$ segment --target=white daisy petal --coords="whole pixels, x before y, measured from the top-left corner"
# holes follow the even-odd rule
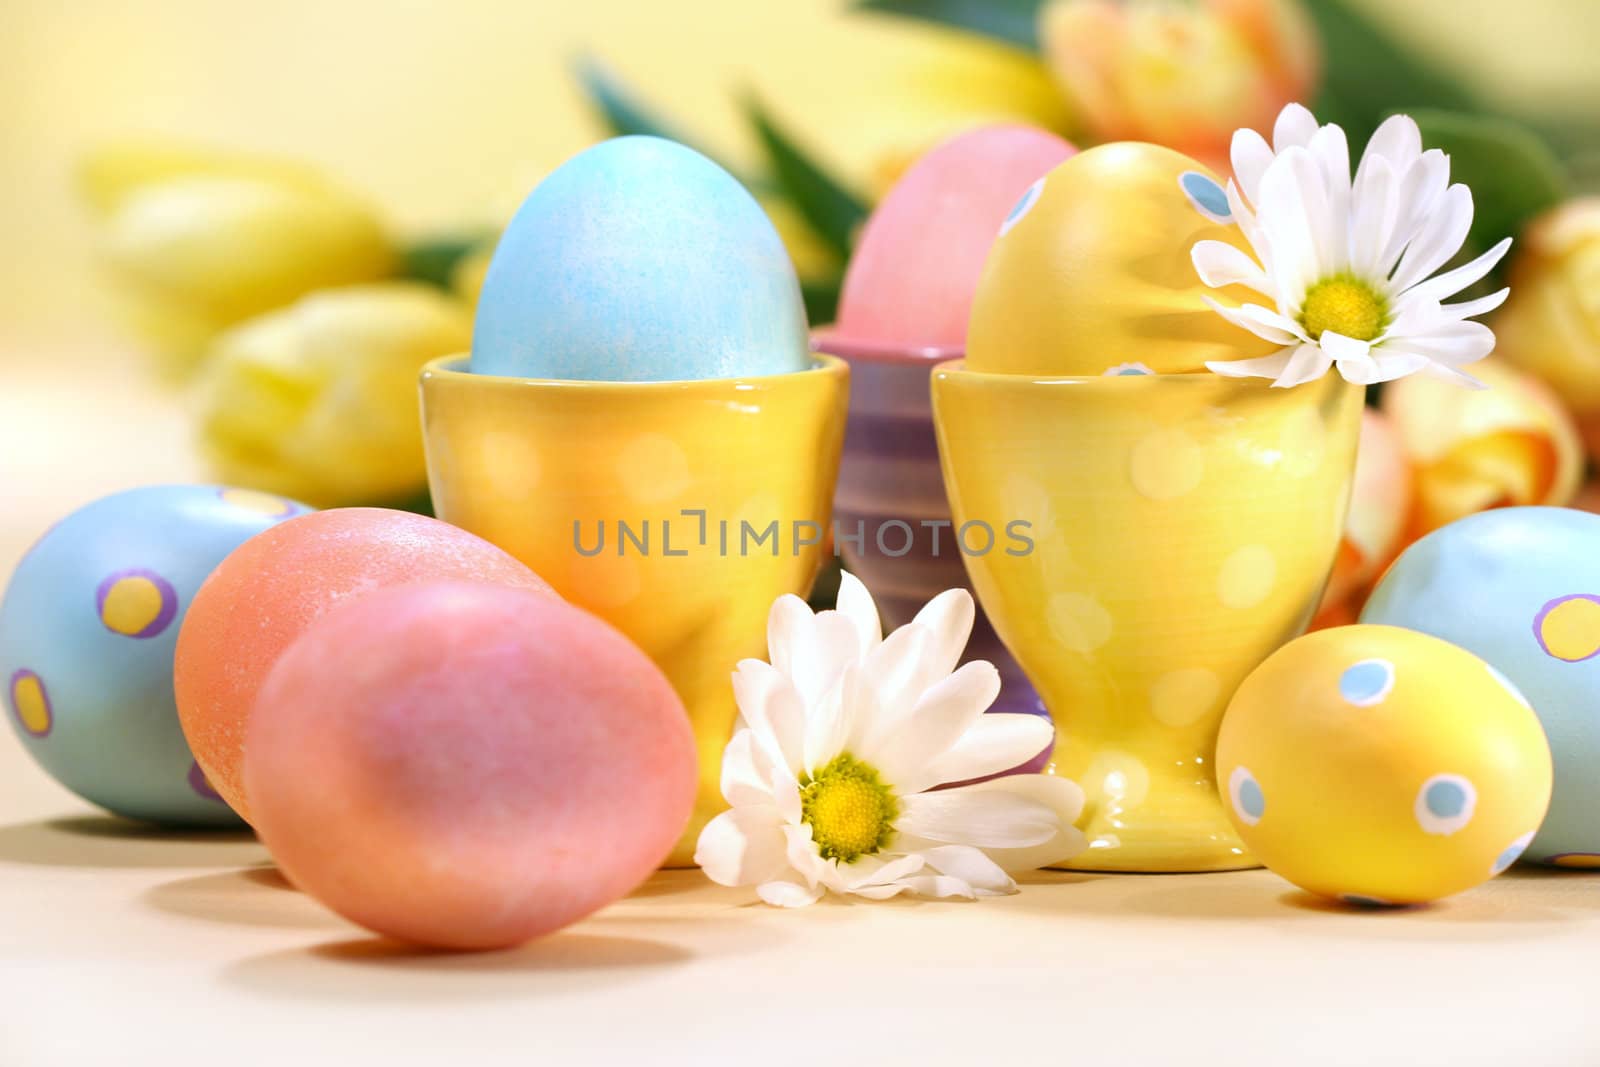
[[[724,799],[733,807],[773,803],[771,783],[772,769],[771,761],[757,742],[755,732],[747,727],[736,731],[725,750],[721,770],[721,789]]]
[[[1369,342],[1353,339],[1331,331],[1325,331],[1319,340],[1322,351],[1334,361],[1341,376],[1354,384],[1372,384],[1377,371],[1377,365],[1370,352],[1371,346]]]
[[[802,632],[804,637],[790,655],[790,680],[803,699],[809,715],[837,684],[847,667],[861,658],[859,630],[852,619],[836,611],[829,610],[818,613],[811,628]]]
[[[1220,315],[1230,322],[1271,343],[1291,346],[1308,340],[1299,324],[1279,313],[1256,304],[1246,304],[1236,308],[1225,305],[1208,296],[1203,296],[1202,300]]]
[[[1473,203],[1470,190],[1465,185],[1454,185],[1447,190],[1437,214],[1432,216],[1403,254],[1391,281],[1395,291],[1403,292],[1434,273],[1459,251],[1467,236],[1473,217]]]
[[[1058,826],[1057,833],[1049,840],[1039,845],[1023,848],[982,848],[985,854],[1007,872],[1016,873],[1061,863],[1083,852],[1089,846],[1086,837],[1072,825],[1083,811],[1084,793],[1075,783],[1063,778],[1040,774],[1025,774],[1002,777],[943,793],[1003,792],[1028,798],[1054,811]],[[896,843],[899,848],[918,849],[925,852],[941,843],[904,834]]]
[[[985,661],[973,661],[964,665],[946,678],[926,690],[898,731],[881,742],[881,748],[863,751],[862,758],[877,767],[886,780],[900,793],[915,793],[940,782],[927,778],[933,760],[949,751],[973,727],[999,694],[1000,680],[996,667]]]
[[[905,889],[919,896],[932,899],[949,899],[976,900],[981,895],[974,887],[964,880],[950,876],[934,874],[925,874],[908,877],[903,884]],[[985,893],[984,895],[1001,895],[997,893]]]
[[[792,664],[788,661],[793,652],[803,641],[802,634],[814,625],[814,616],[811,610],[801,598],[791,594],[782,596],[775,600],[769,612],[767,639],[770,663],[779,671],[789,677],[793,676]]]
[[[1271,295],[1272,290],[1266,274],[1260,265],[1245,252],[1226,242],[1214,240],[1196,242],[1191,251],[1191,258],[1197,273],[1206,286],[1220,288],[1236,284],[1243,285],[1264,295]]]
[[[1017,713],[987,713],[971,726],[955,745],[942,755],[931,761],[918,781],[921,788],[982,778],[1012,770],[1036,756],[1050,744],[1054,734],[1053,726],[1042,716]]]
[[[1382,161],[1390,165],[1397,171],[1402,172],[1411,166],[1422,154],[1422,142],[1419,128],[1414,120],[1407,115],[1397,114],[1385,120],[1372,135],[1365,149],[1362,164],[1364,168],[1369,162]]]
[[[996,863],[981,850],[968,846],[948,845],[928,849],[921,854],[928,866],[944,875],[959,879],[975,889],[998,894],[1014,892],[1016,888],[1014,880]]]
[[[774,906],[789,908],[807,907],[822,896],[822,889],[818,887],[809,887],[792,882],[781,880],[773,880],[758,885],[756,890],[759,897],[765,902]]]
[[[1274,382],[1274,388],[1292,388],[1323,377],[1332,366],[1333,358],[1316,343],[1306,343],[1300,345],[1290,356],[1282,372]]]
[[[759,883],[777,877],[788,868],[786,837],[774,811],[753,806],[733,809],[719,814],[708,823],[699,836],[694,861],[713,882],[728,886],[739,886]]]
[[[895,630],[867,658],[862,665],[864,678],[872,686],[875,708],[873,714],[858,716],[850,744],[858,751],[875,751],[888,738],[894,736],[911,713],[922,693],[945,675],[936,670],[932,650],[935,643],[933,636],[926,627],[912,623]]]
[[[902,796],[900,817],[894,826],[901,833],[942,843],[967,844],[982,848],[1024,848],[1040,845],[1052,839],[1059,830],[1059,822],[1052,808],[1019,794],[977,790],[975,786]]]
[[[769,758],[785,772],[796,774],[804,767],[805,712],[801,699],[787,678],[776,668],[759,660],[749,659],[738,663],[732,682],[736,701],[742,717],[764,748]]]
[[[1441,301],[1476,283],[1494,268],[1510,248],[1513,239],[1505,238],[1488,251],[1466,264],[1418,283],[1409,289],[1405,296],[1420,300]]]
[[[884,859],[876,857],[863,857],[855,863],[841,868],[847,888],[853,891],[865,886],[877,886],[893,884],[922,870],[927,862],[923,854],[917,853],[894,856]]]
[[[876,606],[869,592],[860,580],[848,572],[841,572],[837,604],[839,614],[849,619],[855,626],[860,636],[860,656],[864,657],[868,653],[882,641],[882,623]]]
[[[1429,150],[1421,155],[1409,169],[1401,173],[1397,199],[1399,208],[1394,226],[1379,258],[1380,273],[1386,277],[1392,273],[1403,252],[1433,220],[1449,184],[1449,160],[1440,150]]]
[[[1253,129],[1241,128],[1234,133],[1231,144],[1231,161],[1236,181],[1245,198],[1252,204],[1256,201],[1261,176],[1273,158],[1273,151],[1264,138]]]
[[[1425,369],[1431,361],[1428,357],[1418,354],[1382,349],[1374,351],[1371,380],[1363,384],[1377,384],[1395,380],[1418,372]]]
[[[1351,268],[1365,277],[1388,277],[1393,264],[1384,261],[1383,256],[1391,241],[1400,209],[1398,177],[1387,159],[1364,159],[1352,192],[1352,219],[1350,224]]]
[[[1335,247],[1330,236],[1335,229],[1318,163],[1306,148],[1291,148],[1278,157],[1263,176],[1256,222],[1269,237],[1273,258],[1273,281],[1286,293],[1302,294],[1312,281],[1326,273]]]
[[[1307,108],[1297,103],[1291,103],[1282,109],[1275,123],[1273,141],[1275,151],[1280,156],[1290,147],[1305,147],[1317,133],[1318,125],[1314,116]]]
[[[846,749],[852,730],[854,705],[847,697],[845,676],[837,679],[827,693],[820,697],[807,716],[805,740],[804,769],[813,775]],[[845,673],[857,669],[852,664]]]
[[[1495,343],[1494,333],[1483,324],[1471,321],[1447,322],[1424,335],[1386,340],[1381,347],[1384,352],[1392,354],[1412,354],[1449,366],[1457,367],[1483,359],[1493,351]]]
[[[1422,372],[1453,384],[1475,390],[1485,390],[1490,388],[1487,383],[1455,368],[1436,362],[1429,362],[1423,367]]]
[[[1503,304],[1509,295],[1510,290],[1508,286],[1481,298],[1457,303],[1440,305],[1442,312],[1449,317],[1457,320],[1472,318],[1493,311]]]
[[[971,595],[966,589],[950,589],[938,595],[916,614],[912,623],[925,627],[930,633],[933,641],[929,653],[931,659],[930,668],[940,676],[950,673],[959,661],[966,647],[975,619],[975,605]]]
[[[872,885],[846,890],[850,894],[877,901],[889,899],[907,892],[915,892],[914,886],[907,881],[883,885]]]
[[[1287,348],[1277,353],[1263,357],[1233,361],[1211,361],[1206,364],[1208,370],[1221,376],[1235,378],[1277,378],[1288,364],[1294,350]]]

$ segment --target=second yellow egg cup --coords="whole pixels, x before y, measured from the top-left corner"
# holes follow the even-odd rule
[[[1058,726],[1051,772],[1079,781],[1088,796],[1082,825],[1092,846],[1069,866],[1102,871],[1211,871],[1255,866],[1223,813],[1212,766],[1221,713],[1248,672],[1308,626],[1339,547],[1351,487],[1363,392],[1334,375],[1290,390],[1208,374],[1063,377],[977,373],[954,361],[934,371],[933,404],[944,476],[956,524],[982,523],[997,531],[1020,530],[1032,547],[1002,538],[991,551],[965,558],[973,586],[999,634],[1034,683]]]
[[[740,659],[765,656],[767,614],[776,597],[807,592],[821,564],[843,438],[848,387],[848,368],[838,359],[820,356],[809,370],[783,375],[712,380],[626,383],[541,380],[471,374],[464,356],[433,361],[422,373],[422,398],[430,484],[438,516],[497,544],[534,569],[567,599],[607,620],[640,646],[662,668],[688,710],[696,736],[701,782],[694,818],[667,863],[690,866],[700,828],[724,806],[720,793],[720,759],[737,717],[729,675]]]

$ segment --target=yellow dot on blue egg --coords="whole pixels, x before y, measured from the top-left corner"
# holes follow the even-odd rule
[[[1511,867],[1520,857],[1534,838],[1534,832],[1529,832],[1517,838],[1499,854],[1491,867],[1491,876],[1497,876]]]
[[[1417,821],[1424,831],[1431,834],[1450,835],[1464,828],[1471,820],[1476,804],[1476,791],[1470,781],[1460,775],[1438,774],[1427,780],[1419,791],[1414,810]]]
[[[1178,178],[1180,187],[1193,206],[1203,215],[1212,221],[1222,224],[1232,223],[1233,219],[1226,191],[1222,186],[1209,176],[1196,171],[1185,171]]]
[[[1544,605],[1534,621],[1535,636],[1546,653],[1552,657],[1567,662],[1580,662],[1600,655],[1600,596],[1589,594],[1574,594],[1555,599]]]
[[[1004,236],[1031,211],[1041,197],[1046,179],[1041,177],[1027,189],[1002,222],[1000,236]]]
[[[1339,680],[1340,696],[1348,703],[1358,707],[1370,707],[1381,703],[1393,690],[1396,676],[1395,667],[1391,662],[1381,659],[1368,659],[1356,663],[1345,670]]]
[[[1549,861],[1552,865],[1564,868],[1575,869],[1600,869],[1600,854],[1581,852],[1569,852],[1552,856]]]
[[[1230,776],[1229,781],[1230,798],[1236,813],[1242,822],[1252,826],[1257,824],[1264,814],[1266,803],[1264,793],[1254,776],[1244,767],[1237,767]]]
[[[159,635],[169,627],[177,614],[177,595],[171,584],[155,572],[141,568],[114,572],[101,582],[96,593],[97,612],[103,625],[113,633],[137,639],[148,639]]]
[[[53,726],[53,708],[45,684],[38,674],[31,670],[21,669],[14,672],[9,681],[8,692],[9,700],[13,714],[25,732],[34,737],[43,737],[49,734]]]

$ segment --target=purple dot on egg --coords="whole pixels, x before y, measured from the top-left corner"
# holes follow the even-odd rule
[[[187,777],[188,784],[195,793],[205,799],[220,803],[225,803],[220,795],[211,785],[204,772],[197,762],[192,762]]]
[[[97,612],[103,624],[113,633],[142,640],[158,636],[169,627],[177,615],[178,601],[176,591],[170,582],[153,571],[143,568],[131,568],[114,572],[103,579],[96,591]],[[137,587],[147,585],[158,597],[155,603],[149,603],[148,592],[143,595]],[[114,601],[113,596],[120,588],[126,591],[129,599]]]

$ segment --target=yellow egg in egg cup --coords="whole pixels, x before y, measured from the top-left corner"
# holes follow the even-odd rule
[[[421,387],[430,486],[438,516],[498,545],[534,569],[568,600],[607,620],[642,648],[666,674],[688,710],[697,740],[701,784],[695,814],[667,865],[690,866],[700,828],[725,806],[720,791],[720,763],[737,715],[729,674],[741,659],[766,656],[766,623],[773,600],[786,593],[806,595],[823,559],[845,424],[849,368],[836,357],[818,356],[809,370],[786,374],[709,380],[642,382],[559,381],[471,374],[464,355],[434,361],[423,371]]]
[[[1029,548],[1003,537],[992,550],[965,557],[974,588],[1002,639],[1038,689],[1058,728],[1051,772],[1078,781],[1088,796],[1081,825],[1092,845],[1069,865],[1082,870],[1167,872],[1228,870],[1256,866],[1224,814],[1214,777],[1214,750],[1221,715],[1241,681],[1272,652],[1303,631],[1313,616],[1338,551],[1350,492],[1364,391],[1333,374],[1291,390],[1205,373],[1058,377],[974,372],[959,360],[936,368],[931,391],[943,471],[957,529],[971,523],[1022,534]]]

